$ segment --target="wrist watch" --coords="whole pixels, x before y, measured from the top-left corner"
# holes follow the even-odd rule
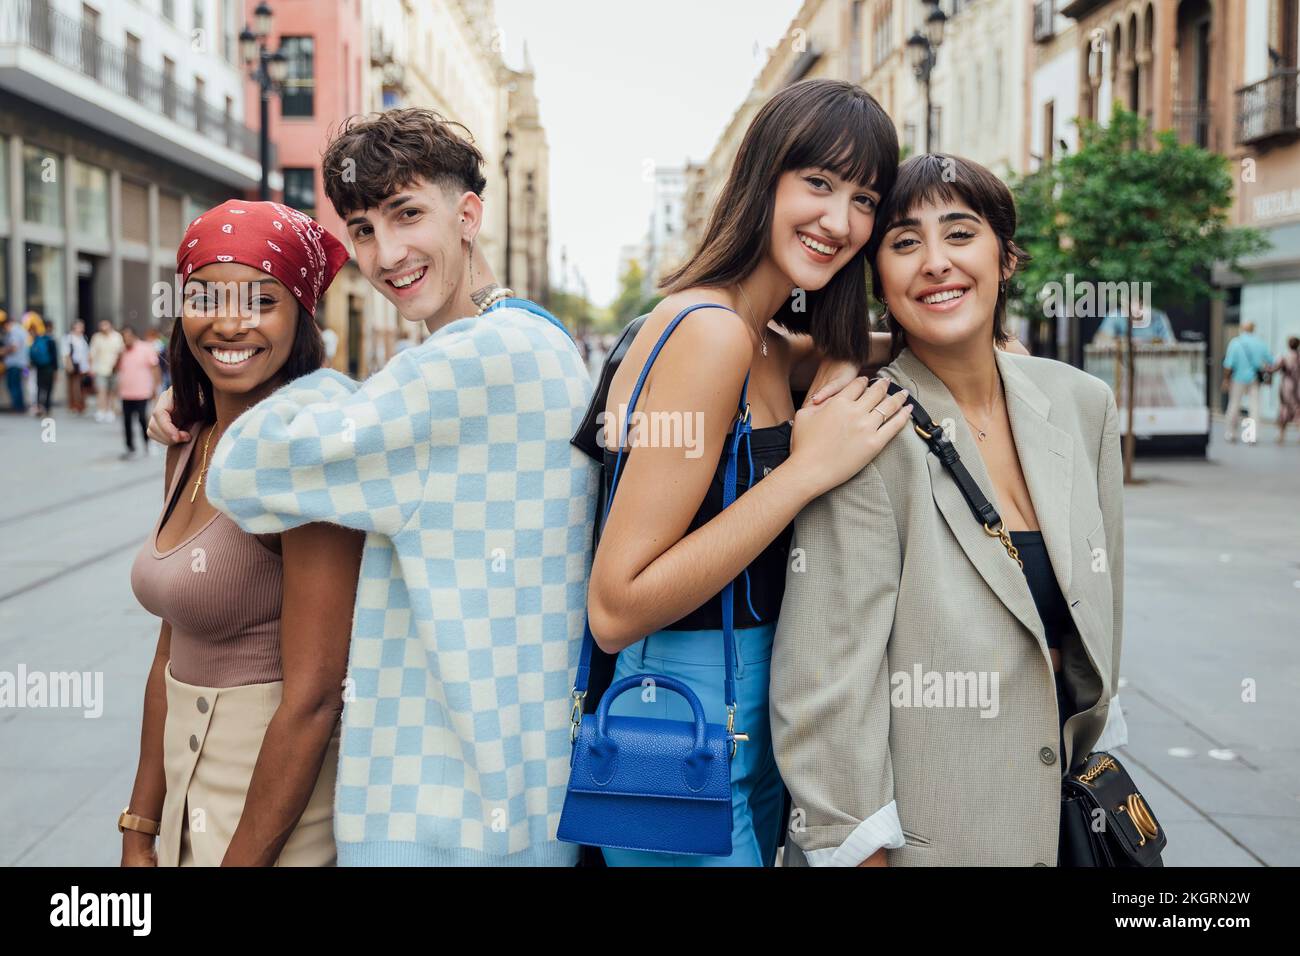
[[[118,823],[119,832],[123,832],[128,829],[154,836],[160,834],[160,823],[129,813],[129,807],[125,807],[119,816]]]

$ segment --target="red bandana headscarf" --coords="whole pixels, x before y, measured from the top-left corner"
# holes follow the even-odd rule
[[[184,282],[197,269],[215,262],[238,262],[271,275],[286,287],[308,313],[313,314],[320,297],[349,257],[346,248],[317,222],[299,211],[275,202],[230,200],[201,214],[190,224],[177,251],[176,270]]]

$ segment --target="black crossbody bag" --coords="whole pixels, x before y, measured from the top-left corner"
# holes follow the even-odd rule
[[[1166,835],[1125,769],[1112,754],[1097,750],[1087,756],[1076,772],[1067,772],[1063,779],[1058,855],[1059,867],[1163,867],[1161,854],[1167,842]],[[913,396],[907,399],[913,407],[913,427],[952,476],[975,517],[989,536],[998,538],[1012,558],[1018,561],[1009,533],[1004,529],[1002,519],[962,462],[955,446]],[[891,381],[888,386],[890,395],[903,389]]]

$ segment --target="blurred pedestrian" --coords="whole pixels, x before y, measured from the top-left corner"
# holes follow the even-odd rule
[[[108,320],[101,320],[97,332],[90,338],[89,351],[91,369],[95,379],[96,403],[96,422],[114,422],[113,391],[116,383],[114,373],[119,358],[125,348],[123,337]]]
[[[161,393],[161,365],[157,353],[152,345],[138,337],[134,329],[128,326],[121,332],[125,347],[118,361],[117,369],[118,389],[122,398],[126,450],[120,457],[125,460],[135,456],[133,420],[138,422],[143,442],[143,455],[150,452],[147,430],[149,405]]]
[[[29,328],[32,339],[29,353],[30,361],[36,376],[36,396],[32,411],[38,416],[47,415],[52,408],[52,396],[55,379],[59,368],[59,347],[49,329],[39,315],[31,313],[32,319]]]
[[[1237,436],[1243,397],[1249,402],[1249,418],[1258,421],[1260,410],[1260,385],[1263,378],[1274,364],[1274,359],[1266,344],[1255,333],[1255,324],[1251,320],[1241,323],[1241,332],[1228,344],[1223,365],[1224,371],[1223,386],[1229,390],[1225,438],[1230,443],[1235,443]]]
[[[1280,405],[1278,419],[1278,431],[1277,442],[1280,446],[1284,441],[1285,428],[1294,422],[1300,428],[1300,337],[1292,336],[1287,341],[1288,350],[1277,362],[1275,372],[1279,374],[1279,395]]]
[[[76,320],[64,338],[62,353],[66,378],[69,410],[78,415],[85,415],[85,400],[83,388],[83,378],[90,370],[89,344],[85,334],[85,323],[81,320]]]
[[[151,327],[145,330],[144,339],[154,349],[158,356],[163,388],[170,387],[170,376],[167,353],[168,340],[162,336],[159,328]]]
[[[28,340],[26,331],[19,322],[12,320],[4,313],[0,311],[0,327],[3,331],[3,351],[6,386],[10,397],[11,410],[19,412],[27,412],[24,386],[24,377],[30,364]]]

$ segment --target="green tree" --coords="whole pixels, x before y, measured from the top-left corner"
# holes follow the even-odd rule
[[[1173,130],[1150,135],[1145,120],[1116,103],[1109,125],[1080,122],[1080,148],[1047,168],[1015,183],[1022,219],[1017,241],[1034,257],[1014,290],[1023,314],[1042,317],[1045,286],[1073,274],[1076,287],[1083,283],[1149,283],[1153,299],[1163,304],[1187,304],[1222,294],[1209,282],[1210,267],[1218,261],[1244,273],[1239,260],[1268,248],[1268,242],[1257,230],[1232,227],[1228,219],[1234,185],[1228,158],[1193,145],[1180,145]],[[1153,305],[1131,299],[1124,340],[1126,428],[1124,444],[1124,481],[1132,481],[1136,356],[1131,332],[1140,307]]]
[[[643,268],[637,260],[632,259],[619,277],[620,291],[608,309],[613,323],[619,327],[640,314],[639,307],[644,300],[642,291],[645,275]]]

